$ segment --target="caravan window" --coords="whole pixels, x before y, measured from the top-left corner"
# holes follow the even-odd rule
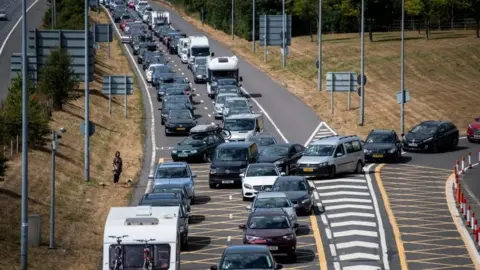
[[[124,256],[123,267],[127,269],[129,268],[140,269],[143,267],[144,261],[143,256],[144,244],[136,244],[132,245],[128,244],[122,246],[124,252]],[[154,264],[154,269],[169,269],[170,255],[170,245],[166,244],[157,244],[153,245],[149,245],[149,247],[153,256]],[[113,269],[114,265],[113,264],[115,260],[115,249],[116,245],[110,245],[110,268]]]
[[[191,54],[196,57],[199,56],[209,56],[210,54],[210,52],[209,47],[192,47],[191,50]]]
[[[225,78],[232,78],[237,79],[238,75],[238,70],[222,70],[224,71],[214,70],[216,71],[212,71],[212,77]]]

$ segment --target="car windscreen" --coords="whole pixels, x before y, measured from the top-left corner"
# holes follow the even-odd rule
[[[195,68],[195,72],[199,74],[206,74],[207,72],[207,70],[205,66],[199,66]]]
[[[190,111],[186,110],[173,110],[169,112],[168,118],[171,119],[193,119],[192,115],[191,115]]]
[[[260,154],[260,155],[265,156],[287,156],[288,152],[288,146],[274,145],[270,146],[269,146],[261,151]]]
[[[219,96],[217,97],[215,102],[217,103],[215,104],[220,104],[220,105],[225,103],[225,101],[227,98],[234,97],[231,95],[226,95],[224,96]]]
[[[152,191],[152,193],[177,193],[182,195],[180,196],[184,196],[185,195],[185,191],[183,187],[162,187],[161,186],[154,188]]]
[[[229,108],[236,107],[249,107],[248,101],[244,100],[227,99],[225,103],[225,107]]]
[[[265,253],[261,254],[249,253],[228,253],[223,257],[220,268],[221,270],[232,269],[273,269],[273,263],[272,259],[269,255]]]
[[[217,82],[218,85],[231,85],[235,86],[237,85],[237,81],[233,79],[219,79]]]
[[[142,269],[144,265],[144,250],[145,246],[142,242],[138,244],[122,244],[123,256],[123,267],[127,269]],[[155,269],[169,269],[170,255],[171,248],[169,244],[148,244],[154,261]],[[110,269],[113,269],[116,256],[115,253],[115,249],[117,245],[111,245],[109,250],[110,260]]]
[[[271,176],[278,176],[278,174],[276,168],[273,166],[261,166],[263,167],[257,166],[253,166],[249,168],[246,174],[247,177],[252,177]]]
[[[251,218],[249,222],[248,227],[252,229],[286,229],[290,227],[290,225],[286,216],[255,216]]]
[[[376,133],[378,134],[373,133],[369,135],[366,140],[366,143],[395,143],[395,140],[393,135],[391,134],[384,134]]]
[[[434,124],[422,124],[415,126],[410,132],[415,134],[434,135],[438,128],[438,125]]]
[[[174,83],[180,83],[178,84],[188,83],[187,79],[186,79],[183,77],[174,77],[172,78]]]
[[[336,146],[334,145],[310,145],[305,149],[304,154],[304,156],[332,156]]]
[[[196,58],[195,60],[195,64],[200,66],[201,65],[206,65],[207,61],[207,59],[205,58]]]
[[[196,56],[209,56],[210,54],[210,52],[209,47],[193,47],[191,48],[192,56],[198,57]]]
[[[179,109],[186,109],[186,105],[182,103],[172,103],[168,102],[170,103],[165,103],[164,105],[164,109],[168,111],[170,110]]]
[[[291,207],[291,205],[289,201],[286,197],[270,197],[268,198],[258,198],[255,200],[253,208],[278,208]]]
[[[220,95],[221,94],[238,94],[238,89],[235,87],[221,87],[219,88],[217,93]]]
[[[189,174],[186,167],[161,167],[157,170],[155,178],[169,178],[167,179],[176,178],[189,178]]]
[[[231,115],[244,114],[249,114],[253,112],[249,109],[251,108],[243,107],[238,107],[236,108],[230,108],[229,112],[228,110],[228,115],[231,116]]]
[[[273,191],[306,191],[309,189],[308,188],[307,184],[303,181],[298,181],[287,180],[283,181],[277,181],[273,186]]]
[[[166,91],[165,95],[184,95],[185,93],[184,94],[184,89],[176,88],[169,88],[171,89],[166,89]]]
[[[196,148],[202,147],[206,145],[207,145],[206,140],[207,140],[207,136],[203,135],[198,136],[196,135],[186,137],[182,143],[183,144],[192,146]]]
[[[226,119],[224,123],[224,128],[225,128],[231,131],[250,131],[255,129],[255,119]]]
[[[276,144],[276,142],[275,138],[271,137],[252,137],[248,140],[254,142],[259,146],[267,146],[271,145]]]
[[[214,160],[219,161],[246,161],[247,159],[247,149],[243,148],[217,148]]]

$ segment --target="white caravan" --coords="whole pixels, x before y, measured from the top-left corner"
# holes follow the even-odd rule
[[[200,56],[206,57],[210,55],[210,48],[208,38],[205,36],[190,36],[189,39],[190,40],[189,45],[189,50],[188,54],[189,58],[189,62],[193,64],[195,57]]]
[[[209,96],[212,96],[212,82],[214,78],[230,78],[234,79],[238,82],[243,80],[241,76],[239,76],[238,58],[237,56],[223,57],[217,57],[209,56],[207,59],[207,91]]]
[[[115,250],[118,245],[116,236],[121,238],[121,247],[123,251],[123,267],[127,269],[141,269],[143,266],[143,255],[145,244],[138,240],[146,240],[155,239],[148,242],[153,258],[154,266],[163,266],[162,269],[176,270],[180,269],[180,210],[179,206],[167,207],[137,206],[138,207],[112,207],[107,218],[104,230],[103,251],[103,257],[102,270],[111,270],[115,261]]]

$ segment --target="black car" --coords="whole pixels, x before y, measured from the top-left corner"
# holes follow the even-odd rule
[[[170,43],[169,52],[171,54],[177,54],[177,49],[178,49],[176,45],[177,44],[178,44],[179,39],[183,37],[181,36],[174,36],[172,42]]]
[[[305,147],[301,145],[297,144],[275,144],[264,147],[264,149],[260,151],[259,158],[259,162],[264,162],[273,163],[283,172],[288,176],[292,171],[296,171],[297,167],[297,162],[302,156]]]
[[[154,51],[157,49],[157,45],[153,42],[149,42],[141,41],[142,42],[137,42],[133,44],[133,51],[134,55],[138,55],[141,48],[145,48],[146,51]]]
[[[188,109],[186,104],[179,103],[175,103],[165,102],[162,107],[161,112],[161,125],[164,125],[167,117],[170,111],[173,110],[184,109]]]
[[[251,163],[258,163],[258,149],[256,143],[252,142],[230,142],[228,143],[222,144],[216,148],[210,167],[209,180],[209,187],[214,188],[221,185],[240,185],[242,181],[240,174],[244,173],[247,167]]]
[[[205,83],[207,78],[207,70],[206,66],[198,66],[193,70],[193,74],[194,82],[197,83]]]
[[[189,109],[193,116],[194,112],[194,108],[191,102],[186,95],[175,95],[173,96],[168,96],[168,98],[164,98],[162,101],[162,107],[163,107],[165,103],[178,103],[185,104],[188,110]]]
[[[256,135],[255,135],[248,138],[248,141],[251,141],[256,142],[260,152],[266,147],[272,145],[277,144],[276,138],[272,135],[267,133],[261,133]],[[244,110],[249,110],[249,108],[248,108]],[[231,113],[228,114],[231,115]]]
[[[165,67],[156,68],[153,73],[152,76],[152,83],[151,81],[152,86],[156,87],[160,82],[175,75],[175,71],[169,66],[163,66]]]
[[[425,121],[413,127],[407,134],[402,134],[403,140],[403,147],[404,151],[427,151],[436,152],[448,149],[453,150],[457,147],[459,140],[459,132],[456,126],[452,122],[436,121]]]
[[[194,117],[188,109],[183,109],[179,110],[170,110],[166,118],[165,125],[165,135],[168,136],[171,134],[176,134],[181,133],[179,134],[189,133],[190,129],[196,126],[197,122]]]
[[[277,192],[284,192],[291,201],[295,206],[297,211],[307,214],[313,213],[315,204],[314,199],[313,192],[315,188],[310,186],[306,177],[302,176],[279,176],[272,186],[272,191]]]
[[[227,246],[224,251],[218,266],[216,265],[210,267],[210,270],[219,270],[242,269],[247,269],[256,270],[260,269],[265,270],[276,270],[283,269],[283,265],[277,263],[270,252],[267,246],[263,245],[238,245],[234,246]]]
[[[174,161],[195,161],[208,162],[213,155],[217,147],[225,142],[223,138],[216,134],[210,134],[204,133],[202,134],[193,134],[187,137],[175,147],[172,151],[171,156]]]
[[[183,249],[188,249],[188,230],[189,218],[190,216],[187,210],[187,205],[185,205],[180,194],[176,193],[149,193],[144,195],[137,205],[142,206],[151,206],[155,207],[166,206],[180,206],[180,223],[179,221],[180,229],[181,245]]]
[[[370,161],[393,161],[397,162],[401,160],[402,154],[401,156],[402,148],[401,142],[399,139],[396,132],[392,130],[382,130],[372,130],[367,137],[363,145],[364,149],[365,156],[365,160]],[[345,144],[348,153],[351,144]]]
[[[161,63],[166,64],[167,62],[162,55],[158,52],[153,52],[145,55],[142,66],[143,70],[146,70],[150,64],[151,63]]]
[[[216,95],[217,88],[223,85],[228,85],[240,87],[241,86],[236,79],[232,78],[215,78],[212,80],[211,87],[211,93],[208,95],[213,99],[214,99]],[[241,76],[239,80],[241,81],[243,80]]]
[[[187,207],[187,211],[190,212],[191,208],[191,202],[188,196],[188,192],[184,184],[180,183],[176,183],[176,184],[171,183],[169,184],[162,184],[154,187],[151,193],[179,193],[184,203]]]
[[[146,48],[140,48],[137,58],[137,63],[139,64],[143,64],[144,60],[146,59],[147,55],[155,53],[154,51],[150,51]]]

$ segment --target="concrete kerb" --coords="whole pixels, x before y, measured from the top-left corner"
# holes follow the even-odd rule
[[[473,158],[470,152],[465,156],[461,157],[454,165],[453,173],[448,178],[446,182],[445,189],[447,204],[453,220],[463,240],[476,269],[480,269],[480,258],[478,238],[478,228],[471,228],[475,223],[476,218],[473,213],[477,213],[479,218],[480,214],[480,202],[475,202],[474,198],[462,182],[463,178],[462,176],[467,172],[480,164],[480,156]],[[476,159],[477,163],[473,163],[474,159]]]

